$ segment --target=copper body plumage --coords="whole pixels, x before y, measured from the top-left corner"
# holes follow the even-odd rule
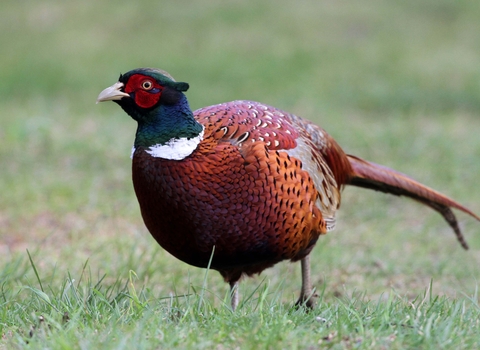
[[[294,148],[297,138],[302,137],[288,120],[290,116],[265,105],[238,101],[195,111],[196,118],[205,128],[203,141],[192,155],[180,162],[158,158],[153,159],[141,148],[136,149],[133,158],[133,180],[146,225],[161,246],[181,260],[196,266],[205,267],[215,245],[215,253],[211,267],[220,271],[227,280],[238,280],[243,272],[250,275],[285,259],[299,260],[308,254],[320,235],[327,232],[327,225],[322,211],[332,220],[339,203],[339,191],[334,177],[325,161],[315,153],[321,150],[312,148],[303,161],[281,150]],[[304,168],[303,162],[307,162],[321,175],[318,185]]]
[[[263,104],[249,101],[235,101],[199,109],[192,114],[195,121],[203,126],[203,139],[189,156],[179,160],[152,157],[145,146],[134,147],[132,169],[134,186],[144,221],[149,231],[161,246],[177,258],[194,266],[207,267],[214,248],[211,268],[219,271],[232,288],[232,307],[236,308],[238,300],[236,285],[243,275],[253,275],[283,260],[302,261],[302,288],[299,303],[313,304],[308,257],[319,237],[335,227],[335,215],[340,206],[342,188],[346,185],[353,185],[412,198],[431,207],[442,215],[453,229],[463,247],[467,247],[451,208],[455,208],[479,219],[476,215],[462,205],[394,170],[345,154],[336,141],[321,128],[307,120]],[[125,93],[120,90],[121,98],[129,99]],[[101,101],[110,99],[101,95]]]

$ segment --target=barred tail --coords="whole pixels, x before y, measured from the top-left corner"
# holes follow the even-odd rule
[[[469,248],[460,229],[456,218],[451,208],[458,209],[480,221],[480,217],[475,214],[467,208],[446,196],[432,189],[427,187],[403,174],[387,167],[366,161],[351,155],[347,155],[348,159],[352,167],[353,172],[347,184],[401,196],[409,197],[426,205],[439,212],[444,218],[453,230],[459,242],[465,250]]]

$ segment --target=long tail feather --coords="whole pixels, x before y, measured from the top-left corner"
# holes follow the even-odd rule
[[[453,230],[459,242],[465,250],[468,246],[460,229],[456,218],[451,208],[458,209],[480,221],[480,217],[475,214],[467,208],[446,196],[420,183],[401,173],[387,167],[363,160],[351,155],[347,155],[352,167],[353,173],[347,184],[379,191],[396,195],[409,197],[422,203],[432,208],[441,214]]]

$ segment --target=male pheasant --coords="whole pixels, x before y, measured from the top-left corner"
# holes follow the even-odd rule
[[[341,190],[344,185],[352,185],[412,198],[438,211],[453,229],[459,242],[464,248],[468,249],[451,208],[456,208],[479,220],[479,216],[460,204],[398,172],[344,153],[336,141],[321,128],[306,120],[262,103],[247,101],[235,101],[202,108],[192,113],[184,93],[190,87],[187,83],[177,82],[166,72],[157,69],[140,68],[121,75],[118,82],[101,92],[96,102],[113,100],[138,123],[132,154],[133,183],[145,225],[160,245],[175,257],[194,266],[206,268],[211,258],[211,268],[218,271],[231,286],[232,310],[238,305],[238,282],[242,276],[256,274],[283,260],[301,261],[302,275],[302,287],[298,303],[311,307],[313,303],[309,261],[309,255],[319,236],[335,228],[335,215],[340,206]]]

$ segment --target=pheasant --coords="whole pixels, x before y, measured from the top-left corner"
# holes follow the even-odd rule
[[[310,277],[309,255],[320,236],[334,229],[336,212],[340,206],[343,185],[351,185],[411,198],[439,212],[451,227],[463,248],[469,249],[451,208],[457,209],[479,220],[479,216],[455,201],[399,172],[345,153],[335,140],[321,128],[307,120],[262,103],[247,101],[235,101],[202,108],[192,112],[184,93],[190,86],[184,82],[176,82],[166,71],[150,68],[139,68],[122,75],[117,82],[100,93],[96,102],[114,101],[139,124],[131,154],[133,184],[145,225],[156,241],[173,256],[190,265],[217,270],[230,286],[232,310],[238,306],[238,284],[242,276],[257,274],[283,260],[301,261],[302,287],[297,304],[314,307],[314,294]]]

